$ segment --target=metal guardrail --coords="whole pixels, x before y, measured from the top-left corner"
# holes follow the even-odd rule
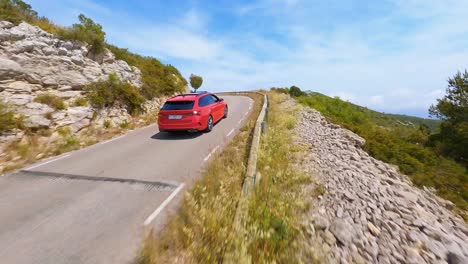
[[[259,182],[260,176],[257,172],[257,165],[258,153],[260,146],[260,141],[262,133],[266,133],[267,131],[268,105],[269,106],[267,95],[259,92],[253,92],[264,96],[263,105],[254,128],[252,141],[247,166],[247,168],[241,192],[241,196],[239,200],[233,225],[233,233],[240,235],[241,238],[246,236],[245,224],[248,214],[248,200],[254,188],[255,184]],[[225,255],[225,263],[252,263],[251,259],[247,252],[246,244],[242,241],[238,241],[237,248]],[[235,93],[239,95],[243,93]]]

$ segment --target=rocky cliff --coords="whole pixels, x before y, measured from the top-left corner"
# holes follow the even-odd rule
[[[314,206],[307,214],[306,221],[310,221],[309,230],[310,237],[308,241],[310,248],[317,249],[320,259],[328,263],[468,263],[468,227],[464,221],[452,211],[454,204],[440,198],[427,188],[420,189],[412,185],[411,181],[404,175],[400,174],[396,167],[375,159],[362,149],[365,140],[348,130],[329,122],[318,112],[312,109],[305,109],[299,113],[299,124],[296,130],[298,136],[297,143],[306,147],[309,151],[299,166],[314,177],[315,184],[308,187],[310,201]]]
[[[59,40],[52,35],[36,27],[24,22],[16,26],[8,21],[0,21],[0,99],[16,107],[19,112],[25,116],[25,126],[32,128],[54,128],[69,125],[73,131],[77,131],[89,125],[93,116],[94,110],[88,106],[73,106],[76,99],[83,96],[83,88],[86,84],[105,78],[111,73],[115,73],[121,80],[129,82],[138,87],[141,87],[140,72],[138,68],[129,66],[125,61],[115,59],[114,55],[108,50],[98,55],[94,54],[88,50],[89,46],[85,43]],[[63,99],[66,107],[61,110],[54,109],[45,104],[34,102],[35,98],[42,94],[53,94]],[[101,121],[110,116],[125,120],[128,114],[120,108],[102,112],[103,117],[96,119]]]

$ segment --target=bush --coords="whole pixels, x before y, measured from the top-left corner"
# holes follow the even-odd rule
[[[64,103],[63,99],[55,95],[47,93],[39,95],[34,99],[34,102],[45,104],[57,110],[62,110],[66,109],[66,105]]]
[[[272,87],[270,90],[274,92],[286,94],[289,94],[289,88],[285,87],[281,88],[277,87]]]
[[[19,125],[17,119],[16,117],[15,119],[15,112],[10,109],[5,103],[0,100],[0,134],[4,132],[18,127]],[[18,120],[22,120],[19,117]]]
[[[155,58],[149,57],[145,57],[129,52],[127,49],[119,48],[115,46],[107,44],[107,48],[114,54],[117,59],[126,61],[127,63],[140,69],[142,73],[142,81],[143,85],[141,89],[143,96],[148,99],[163,95],[172,95],[175,93],[182,93],[186,88],[187,82],[173,65],[165,65]]]
[[[99,109],[121,105],[125,107],[130,114],[138,114],[142,109],[142,105],[145,100],[141,95],[137,88],[126,82],[122,82],[115,74],[110,74],[107,80],[103,80],[86,85],[85,89],[88,93],[87,98],[92,106]]]
[[[304,95],[304,91],[303,93],[302,91],[299,87],[295,86],[291,86],[289,90],[289,94],[294,97],[296,97]]]
[[[104,128],[108,129],[108,127],[109,129],[112,125],[110,120],[105,120],[103,123]]]
[[[0,0],[0,20],[6,20],[16,24],[20,23],[23,20],[27,21],[37,17],[37,13],[32,9],[30,5],[20,0]]]
[[[88,103],[86,98],[80,97],[76,99],[75,100],[73,104],[73,106],[86,106],[87,104]]]
[[[79,18],[80,23],[74,24],[69,28],[64,28],[58,31],[58,36],[62,39],[71,40],[75,40],[85,42],[91,45],[90,51],[96,54],[100,53],[104,50],[105,44],[105,33],[102,29],[101,25],[96,23],[91,19],[80,13]]]

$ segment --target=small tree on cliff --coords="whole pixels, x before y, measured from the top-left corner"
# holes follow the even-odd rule
[[[203,78],[200,76],[193,74],[191,74],[190,77],[190,83],[194,90],[195,92],[200,86],[201,88],[201,86],[203,82]]]

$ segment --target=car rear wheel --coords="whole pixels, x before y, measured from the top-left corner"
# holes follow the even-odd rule
[[[205,132],[209,132],[212,131],[213,127],[213,119],[211,115],[208,118],[207,122],[207,126],[205,130]]]
[[[228,114],[228,107],[226,106],[224,111],[224,115],[223,118],[227,118]]]

